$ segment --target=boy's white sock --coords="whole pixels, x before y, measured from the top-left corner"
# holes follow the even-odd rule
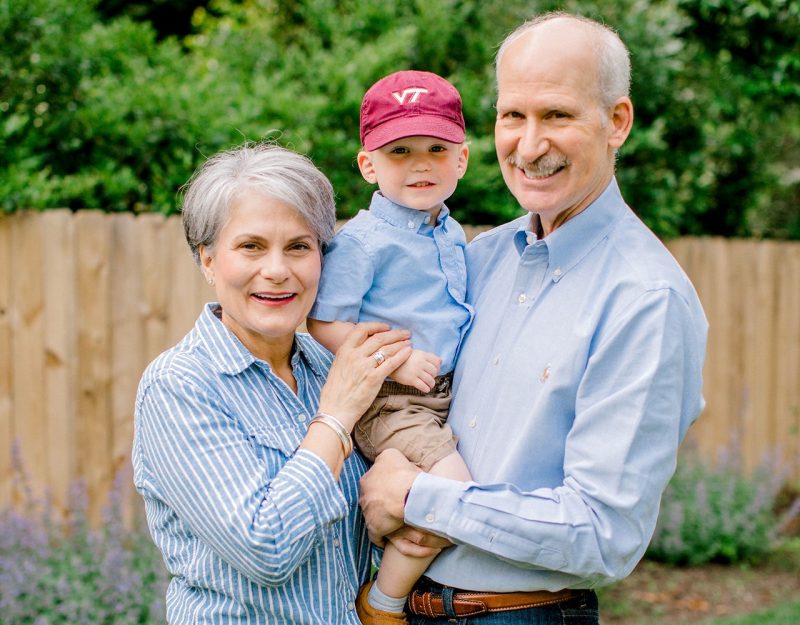
[[[387,612],[394,613],[402,613],[406,602],[406,597],[397,598],[388,596],[379,590],[377,582],[371,585],[367,598],[369,603],[373,608]]]

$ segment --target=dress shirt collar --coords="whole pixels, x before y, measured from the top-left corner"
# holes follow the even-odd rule
[[[261,362],[269,368],[269,364],[255,357],[228,328],[224,325],[219,317],[221,310],[220,304],[214,302],[206,304],[197,324],[201,339],[210,354],[215,357],[209,360],[210,366],[217,369],[220,373],[230,375],[237,375],[256,362]],[[308,353],[300,336],[295,334],[291,363],[293,368],[300,363],[300,358],[318,375],[326,374]]]
[[[552,278],[557,282],[606,236],[616,223],[626,212],[626,205],[620,193],[616,179],[612,178],[609,184],[600,196],[585,209],[552,232],[541,240],[547,247],[550,265],[555,268]],[[519,224],[514,237],[514,245],[521,256],[527,245],[537,243],[537,236],[531,225],[532,215],[525,215],[518,220]]]
[[[409,208],[395,203],[376,191],[373,195],[369,210],[377,217],[396,227],[417,232],[423,225],[434,225],[428,223],[430,215],[426,211]],[[437,225],[443,224],[449,214],[449,209],[443,204],[437,219]]]

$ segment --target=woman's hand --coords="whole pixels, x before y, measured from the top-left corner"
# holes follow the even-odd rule
[[[389,375],[409,357],[412,351],[409,340],[410,332],[406,330],[390,330],[386,324],[374,322],[358,323],[339,349],[329,372],[327,380],[321,392],[319,410],[336,417],[350,432],[358,420],[374,400],[385,378]]]

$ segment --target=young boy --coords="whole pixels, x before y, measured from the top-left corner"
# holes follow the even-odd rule
[[[456,448],[456,442],[446,420],[450,402],[450,382],[459,344],[472,319],[472,309],[466,303],[465,237],[462,228],[450,217],[444,201],[451,196],[467,168],[468,156],[460,94],[449,82],[431,72],[401,71],[380,79],[366,92],[361,105],[360,132],[362,148],[356,160],[366,182],[379,184],[368,211],[363,210],[342,228],[326,251],[318,296],[307,323],[310,333],[334,353],[357,321],[380,321],[412,331],[413,355],[386,380],[375,402],[354,428],[355,441],[369,461],[386,448],[397,448],[425,471],[463,481],[471,477]],[[388,543],[375,581],[360,590],[356,608],[363,624],[406,623],[403,607],[408,593],[433,559],[404,556]],[[377,365],[384,357],[376,351]]]

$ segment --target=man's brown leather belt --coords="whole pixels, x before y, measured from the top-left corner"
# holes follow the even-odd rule
[[[453,610],[456,617],[466,617],[491,612],[511,611],[559,603],[577,596],[579,591],[568,589],[556,592],[542,591],[499,593],[459,591],[454,593],[452,598]],[[445,610],[443,597],[441,593],[435,592],[415,590],[410,594],[408,601],[410,611],[415,614],[432,618],[448,616]]]

